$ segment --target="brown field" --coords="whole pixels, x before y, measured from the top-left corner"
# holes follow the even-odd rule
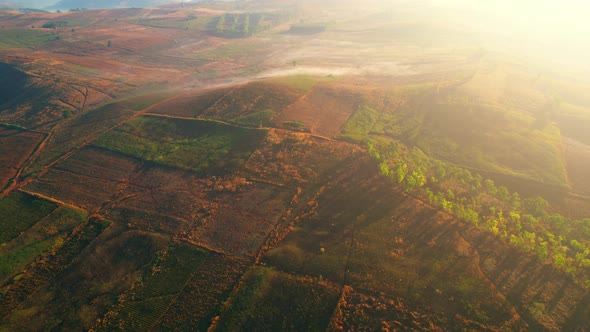
[[[203,112],[201,116],[205,117],[223,119],[231,119],[252,114],[258,111],[270,110],[279,113],[294,102],[303,95],[303,91],[276,84],[271,81],[252,82],[236,87],[230,91]],[[248,103],[243,102],[248,100]]]
[[[206,220],[197,224],[189,230],[188,239],[192,242],[198,244],[237,256],[248,256],[253,257],[257,255],[260,248],[289,206],[289,201],[294,193],[290,190],[263,183],[252,182],[238,189],[224,190],[212,193],[212,201],[216,208]]]
[[[332,137],[336,135],[342,126],[350,116],[360,105],[361,99],[352,91],[343,86],[331,84],[320,84],[313,87],[312,91],[277,115],[273,120],[274,125],[280,126],[284,121],[295,121],[302,122],[312,133],[328,137]]]
[[[114,155],[109,152],[94,148],[85,148],[50,171],[35,182],[26,187],[27,190],[40,193],[90,210],[96,209],[106,202],[110,201],[111,197],[124,188],[129,178],[138,164],[136,160]]]
[[[4,189],[5,187],[13,177],[17,175],[19,169],[33,152],[38,144],[42,141],[44,135],[40,133],[25,131],[11,129],[0,125],[0,188]]]
[[[189,282],[178,297],[175,303],[170,306],[155,327],[156,330],[183,331],[194,329],[202,330],[206,330],[211,324],[212,319],[219,314],[223,303],[245,270],[249,262],[245,260],[229,256],[224,256],[212,255],[211,259],[199,267]]]
[[[165,245],[168,240],[160,235],[136,231],[126,231],[117,226],[112,226],[99,236],[98,240],[93,243],[84,250],[77,260],[73,263],[48,285],[41,287],[18,308],[10,320],[6,321],[5,327],[17,330],[27,328],[41,329],[45,326],[67,326],[71,327],[78,326],[87,329],[93,326],[97,318],[101,317],[115,302],[118,295],[130,287],[137,277],[141,276],[146,266]],[[15,319],[17,316],[25,319]],[[60,298],[60,302],[55,301]]]
[[[333,169],[338,168],[345,161],[359,156],[362,150],[360,147],[347,143],[328,140],[311,136],[307,134],[276,130],[270,130],[264,145],[253,153],[244,167],[245,172],[252,178],[265,180],[295,188],[301,186],[312,185],[330,176]]]
[[[195,118],[199,116],[232,89],[230,88],[220,88],[216,89],[196,90],[183,93],[177,96],[173,99],[157,106],[150,110],[151,113]]]

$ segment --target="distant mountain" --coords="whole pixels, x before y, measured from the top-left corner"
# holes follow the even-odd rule
[[[57,0],[9,0],[7,1],[2,3],[0,7],[23,8],[33,8],[40,9],[48,7],[53,5],[59,1]]]
[[[119,8],[142,7],[150,7],[173,3],[180,3],[180,0],[61,0],[54,4],[49,6],[48,9],[61,10],[67,10],[75,8],[97,9],[108,8]]]

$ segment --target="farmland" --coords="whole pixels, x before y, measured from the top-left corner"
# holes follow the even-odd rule
[[[531,57],[511,50],[531,44],[482,31],[476,13],[451,9],[434,2],[272,1],[179,2],[152,8],[128,8],[24,13],[0,10],[0,142],[0,331],[42,330],[137,331],[315,331],[480,330],[487,331],[588,330],[590,310],[590,151],[587,127],[590,117],[587,78],[582,67],[544,63],[545,52]]]
[[[207,173],[230,171],[244,163],[260,140],[264,137],[265,132],[238,128],[231,128],[227,125],[210,121],[194,121],[167,119],[158,120],[154,117],[142,117],[129,122],[97,140],[94,145],[145,160],[196,172],[209,172]]]

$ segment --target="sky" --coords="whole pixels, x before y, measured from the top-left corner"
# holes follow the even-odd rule
[[[575,63],[590,68],[588,61],[590,57],[590,1],[584,0],[470,0],[429,0],[433,6],[450,8],[466,12],[470,20],[483,31],[501,36],[515,51],[520,51],[540,57],[549,59],[557,63],[570,64]]]

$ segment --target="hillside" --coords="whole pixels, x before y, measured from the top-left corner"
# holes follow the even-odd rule
[[[398,2],[390,6],[371,0],[360,6],[358,2],[282,1],[206,2],[148,8],[103,9],[56,13],[1,13],[0,21],[0,107],[0,331],[152,331],[156,330],[201,331],[341,331],[374,330],[581,331],[589,329],[590,303],[590,152],[585,125],[590,113],[587,84],[550,67],[474,46],[475,33],[428,14],[429,5]]]

